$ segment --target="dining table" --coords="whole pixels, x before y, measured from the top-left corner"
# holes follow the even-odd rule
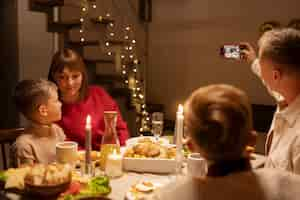
[[[128,192],[132,185],[136,184],[142,181],[149,181],[158,184],[162,187],[167,184],[171,182],[176,180],[176,176],[174,173],[168,174],[145,173],[130,171],[125,171],[121,177],[115,178],[110,179],[110,185],[112,189],[111,193],[107,197],[113,200],[122,200],[126,199],[126,193]],[[253,169],[259,168],[263,166],[265,159],[264,155],[252,153],[251,158],[251,164]],[[0,194],[0,200],[28,200],[33,198],[25,197],[24,196],[12,193],[7,193],[2,191]],[[184,163],[181,176],[186,176],[187,172],[186,163]],[[47,200],[44,197],[43,200]]]

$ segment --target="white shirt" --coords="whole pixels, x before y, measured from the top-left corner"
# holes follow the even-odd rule
[[[278,106],[276,113],[275,112],[267,140],[267,144],[270,137],[271,132],[273,132],[273,137],[269,152],[265,163],[265,167],[272,168],[276,168],[285,170],[300,174],[300,94],[290,105],[280,111]]]
[[[212,177],[201,180],[197,180],[187,177],[183,178],[183,180],[179,180],[171,183],[160,189],[149,199],[155,200],[180,200],[184,199],[191,200],[219,200],[223,199],[238,200],[298,200],[300,195],[299,184],[300,186],[300,176],[283,171],[263,168],[257,170],[231,174],[227,176],[219,177]]]
[[[280,110],[277,106],[277,110],[274,115],[267,139],[266,145],[270,137],[271,132],[273,132],[273,136],[271,146],[265,163],[265,167],[270,168],[274,168],[286,170],[295,173],[300,174],[300,94],[292,103],[283,109]],[[253,63],[251,67],[252,71],[261,79],[261,71],[258,59],[256,59]],[[276,92],[271,90],[262,80],[263,83],[266,87],[271,95],[279,102],[284,99],[281,95]]]

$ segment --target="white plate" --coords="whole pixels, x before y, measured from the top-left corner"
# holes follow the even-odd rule
[[[127,139],[126,144],[126,146],[131,146],[137,143],[141,140],[149,138],[151,141],[155,142],[156,140],[156,138],[152,136],[138,136],[140,137],[135,137]],[[159,143],[163,145],[167,145],[169,144],[169,140],[165,138],[159,138]]]
[[[175,172],[176,164],[176,163],[175,159],[170,159],[150,158],[132,158],[124,157],[123,160],[123,166],[124,170],[131,171],[141,172],[158,173],[171,173]]]

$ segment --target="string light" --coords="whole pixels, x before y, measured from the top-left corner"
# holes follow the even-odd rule
[[[128,80],[125,80],[125,83],[128,84]]]
[[[82,42],[86,41],[85,40],[85,38],[81,37],[80,40]]]
[[[137,91],[140,91],[140,88],[138,86]]]
[[[128,31],[130,30],[130,26],[128,26],[125,28],[127,32]]]
[[[127,35],[123,38],[126,40],[130,39],[129,38],[129,36]]]
[[[136,40],[132,40],[132,43],[135,44],[136,42]]]
[[[132,50],[134,48],[131,46],[129,46],[129,50]]]
[[[134,56],[132,54],[129,56],[132,60]]]
[[[92,5],[92,8],[96,9],[97,7],[95,3]]]
[[[114,27],[114,23],[110,22],[109,25],[110,27]]]
[[[112,31],[110,34],[111,38],[112,37],[115,35]]]
[[[122,72],[125,76],[126,72],[124,69]]]
[[[121,55],[121,58],[124,59],[126,57],[123,55]]]
[[[106,42],[105,45],[108,46],[111,44],[108,42]]]
[[[83,23],[84,22],[84,18],[80,18],[80,22]]]
[[[112,55],[112,52],[110,52],[106,53],[110,56]]]
[[[133,72],[135,72],[136,74],[137,70],[136,67],[135,69],[134,67]]]
[[[122,69],[123,67],[125,70],[126,66],[127,65],[122,65]]]
[[[110,17],[111,16],[109,12],[108,14],[107,12],[106,17]]]

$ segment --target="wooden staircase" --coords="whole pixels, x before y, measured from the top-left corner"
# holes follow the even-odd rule
[[[88,68],[88,73],[91,84],[98,84],[102,86],[119,102],[122,113],[127,119],[127,122],[132,121],[135,123],[128,123],[131,132],[134,136],[138,127],[135,125],[136,117],[139,115],[134,108],[132,100],[132,89],[128,89],[128,80],[126,83],[126,75],[119,65],[125,66],[129,69],[140,63],[142,59],[139,59],[139,63],[134,63],[133,60],[137,58],[130,53],[128,53],[132,48],[136,48],[138,50],[135,40],[131,40],[127,37],[121,36],[117,38],[118,30],[108,32],[107,30],[115,27],[118,22],[110,16],[98,15],[89,16],[84,20],[87,20],[85,29],[86,38],[83,40],[79,37],[82,26],[81,18],[78,14],[80,14],[80,0],[29,0],[29,7],[31,11],[46,13],[47,19],[47,31],[59,34],[60,48],[68,47],[73,49],[82,55]],[[74,15],[62,14],[68,10],[76,10],[78,16]],[[59,20],[55,20],[54,8],[58,10],[60,14]],[[116,58],[118,53],[121,57],[119,60]],[[131,117],[133,119],[128,119],[129,114]],[[95,2],[97,0],[87,0]],[[89,34],[94,36],[88,37]]]

